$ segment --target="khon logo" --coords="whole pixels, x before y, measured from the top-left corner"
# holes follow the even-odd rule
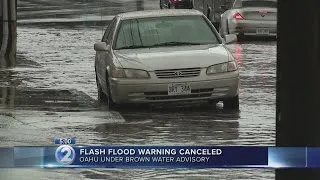
[[[55,156],[57,162],[64,165],[69,165],[73,163],[75,159],[75,155],[76,156],[74,148],[68,145],[62,145],[60,146],[56,149]]]

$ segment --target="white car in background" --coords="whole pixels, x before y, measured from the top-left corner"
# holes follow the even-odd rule
[[[277,0],[235,0],[231,8],[227,10],[221,15],[220,34],[223,36],[227,34],[236,34],[240,37],[249,36],[266,36],[277,37]]]

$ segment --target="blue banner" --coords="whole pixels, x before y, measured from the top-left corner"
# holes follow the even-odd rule
[[[43,147],[26,147],[0,148],[0,168],[93,168],[274,168],[320,168],[320,148],[292,147],[259,147],[251,146],[247,147],[233,146],[220,147],[202,146],[76,146],[69,143],[64,143],[57,146]]]
[[[306,161],[307,167],[312,168],[320,168],[320,148],[306,148],[306,157],[307,155]]]
[[[45,163],[53,167],[85,167],[90,168],[94,167],[117,168],[201,168],[226,167],[267,167],[268,163],[268,147],[202,147],[196,146],[192,147],[183,147],[165,146],[159,147],[143,146],[139,147],[135,146],[117,147],[73,147],[66,145],[58,148],[47,148],[45,151]],[[55,157],[51,156],[55,152]]]

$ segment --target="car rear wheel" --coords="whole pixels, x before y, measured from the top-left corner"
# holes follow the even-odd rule
[[[239,108],[239,97],[238,95],[236,96],[235,97],[223,100],[223,106],[225,109],[229,109],[238,110]]]

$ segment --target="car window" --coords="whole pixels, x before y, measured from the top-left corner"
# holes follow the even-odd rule
[[[106,42],[107,40],[108,34],[109,36],[110,31],[113,26],[113,25],[116,21],[116,18],[114,18],[109,24],[106,30],[102,39],[102,42]]]
[[[175,17],[165,17],[147,18],[130,20],[126,20],[122,22],[120,27],[115,45],[115,49],[133,46],[142,46],[146,47],[155,46],[159,44],[174,42],[182,42],[204,44],[219,44],[220,42],[215,33],[204,18],[203,16],[179,16]]]
[[[277,1],[259,0],[243,0],[239,2],[242,2],[238,4],[237,5],[237,6],[242,7],[262,7],[273,8],[277,8]]]

